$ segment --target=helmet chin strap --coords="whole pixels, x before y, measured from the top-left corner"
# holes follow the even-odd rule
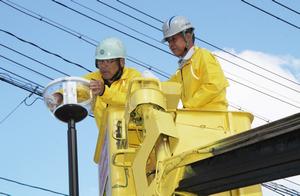
[[[121,65],[120,59],[118,59],[118,68],[119,68],[117,72],[113,75],[111,79],[106,80],[105,78],[104,80],[104,84],[109,86],[110,87],[113,82],[119,80],[121,77],[123,73],[123,67]]]
[[[184,55],[181,57],[184,57],[187,52],[188,52],[190,44],[189,43],[186,38],[186,30],[182,31],[183,38],[185,42],[185,44]]]

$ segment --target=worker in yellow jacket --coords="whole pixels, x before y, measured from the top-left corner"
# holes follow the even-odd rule
[[[125,67],[125,63],[126,53],[125,47],[119,39],[111,37],[103,40],[97,47],[95,55],[95,65],[99,70],[88,74],[83,77],[87,79],[92,81],[90,83],[90,88],[93,94],[96,98],[95,103],[93,107],[93,113],[94,113],[98,128],[100,129],[102,117],[103,113],[107,106],[111,105],[116,106],[124,106],[129,83],[133,79],[142,75],[136,70],[132,68]]]
[[[182,84],[182,93],[181,98],[184,108],[194,108],[206,110],[220,110],[222,111],[227,110],[228,104],[226,97],[226,89],[229,85],[220,65],[214,55],[207,50],[199,47],[194,44],[195,41],[194,28],[189,20],[183,16],[173,16],[164,23],[162,28],[163,34],[163,41],[168,42],[170,49],[175,56],[179,57],[179,67],[177,71],[170,79],[170,81],[178,82]],[[226,196],[230,195],[243,196],[261,196],[262,194],[260,184],[238,189],[216,194],[213,196]]]
[[[162,30],[163,32],[163,41],[168,42],[170,49],[175,56],[179,57],[179,67],[177,71],[170,79],[170,81],[178,82],[182,84],[182,93],[181,98],[184,108],[195,108],[207,110],[227,110],[228,103],[226,97],[226,89],[229,85],[220,65],[216,58],[207,50],[199,47],[194,44],[195,41],[194,28],[187,18],[183,16],[173,16],[163,24]]]
[[[140,72],[132,68],[126,67],[125,64],[126,52],[125,47],[121,41],[116,38],[112,37],[103,40],[96,48],[95,59],[95,64],[98,69],[97,71],[88,74],[83,77],[90,80],[90,88],[95,98],[94,103],[92,108],[99,131],[97,146],[94,159],[96,163],[99,161],[100,151],[103,141],[105,134],[103,129],[102,131],[102,125],[103,115],[107,107],[112,106],[125,106],[126,98],[127,93],[130,81],[135,78],[141,76]]]
[[[90,80],[90,89],[92,92],[94,99],[92,106],[92,109],[99,132],[96,151],[94,159],[97,163],[99,160],[100,149],[103,143],[104,136],[105,134],[103,129],[102,131],[103,115],[107,107],[112,106],[125,106],[126,98],[127,93],[130,81],[135,78],[141,76],[140,72],[134,69],[125,66],[126,50],[124,45],[119,39],[112,37],[105,39],[99,43],[96,49],[95,56],[95,65],[98,70],[90,73],[82,77]],[[63,98],[61,92],[58,92],[53,95],[56,105],[62,104]],[[89,95],[84,94],[86,91],[80,91],[80,87],[77,93],[79,98],[85,100]]]

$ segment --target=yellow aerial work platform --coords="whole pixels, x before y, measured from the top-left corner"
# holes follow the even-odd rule
[[[176,109],[180,95],[180,86],[176,83],[171,83],[167,82],[163,83],[153,79],[136,79],[131,83],[128,94],[126,107],[109,107],[104,116],[103,126],[99,136],[95,156],[95,160],[99,166],[99,195],[111,195],[115,196],[132,195],[158,195],[162,196],[169,195],[197,195],[197,192],[189,191],[179,187],[179,182],[192,177],[198,172],[192,167],[193,163],[210,158],[214,156],[214,149],[220,147],[217,142],[224,139],[250,129],[250,127],[253,117],[250,113],[242,112],[214,111],[204,111],[188,109]],[[246,187],[220,193],[214,195],[230,196],[239,195],[255,196],[262,195],[260,184]]]

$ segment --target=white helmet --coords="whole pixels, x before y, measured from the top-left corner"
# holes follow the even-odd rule
[[[170,20],[165,21],[162,27],[163,34],[164,38],[163,38],[162,42],[165,42],[167,38],[172,36],[178,33],[186,30],[191,28],[194,29],[194,28],[191,23],[186,17],[182,16],[174,16],[169,19]]]
[[[96,60],[98,60],[113,59],[118,58],[125,58],[126,56],[126,51],[125,47],[122,42],[118,38],[112,37],[104,39],[102,42],[100,42],[96,48],[95,57]]]

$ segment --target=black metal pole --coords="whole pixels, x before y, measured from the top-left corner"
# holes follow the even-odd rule
[[[78,176],[78,169],[77,150],[77,143],[76,134],[75,121],[74,119],[70,119],[68,122],[68,155],[69,175],[69,192],[70,196],[79,196]]]

